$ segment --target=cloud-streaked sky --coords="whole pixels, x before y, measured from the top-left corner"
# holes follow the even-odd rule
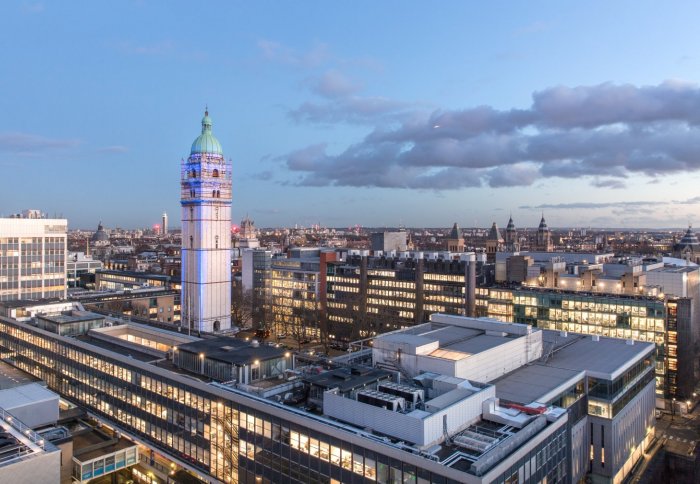
[[[0,11],[5,23],[0,35],[0,165],[3,175],[0,215],[31,207],[66,216],[73,228],[93,228],[101,219],[107,227],[135,227],[156,224],[165,209],[176,226],[179,218],[179,165],[199,131],[204,105],[208,104],[215,132],[234,167],[233,219],[238,222],[247,212],[259,225],[396,226],[475,226],[504,225],[511,212],[517,226],[535,226],[543,210],[550,226],[668,227],[700,222],[700,31],[696,26],[700,11],[698,2],[591,2],[423,2],[358,0],[350,2],[207,2],[200,5],[182,1],[68,2],[3,2]]]

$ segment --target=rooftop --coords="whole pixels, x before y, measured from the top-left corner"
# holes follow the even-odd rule
[[[14,388],[39,381],[38,379],[27,373],[3,361],[0,361],[0,390]]]
[[[210,339],[204,339],[194,342],[188,343],[178,346],[178,350],[181,351],[199,354],[204,354],[206,358],[239,365],[252,364],[257,360],[261,361],[284,357],[285,353],[285,349],[264,345],[257,346],[253,343],[244,341],[231,337],[219,337]]]
[[[554,367],[543,364],[535,364],[519,368],[495,381],[496,387],[496,396],[500,399],[525,405],[534,402],[546,402],[561,392],[562,387],[567,388],[585,376],[584,372],[580,371]]]
[[[620,376],[623,372],[641,359],[654,353],[655,344],[607,337],[573,334],[565,336],[557,331],[543,330],[543,339],[546,350],[552,348],[551,356],[546,360],[548,366],[578,371],[586,371],[590,376],[612,380]]]
[[[93,312],[76,310],[70,310],[57,315],[37,315],[37,317],[58,324],[64,324],[97,320],[98,319],[104,319],[104,316]]]

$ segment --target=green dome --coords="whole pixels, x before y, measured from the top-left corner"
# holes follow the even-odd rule
[[[212,134],[212,121],[208,114],[208,111],[205,111],[205,115],[202,119],[202,134],[196,138],[192,144],[191,150],[191,154],[200,154],[204,153],[211,154],[223,155],[222,149],[220,143]]]

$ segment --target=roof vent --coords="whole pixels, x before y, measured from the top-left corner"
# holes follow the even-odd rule
[[[568,332],[566,331],[561,331],[560,334],[560,336],[564,338],[568,337]]]
[[[600,336],[596,334],[592,335],[592,340],[597,342],[598,341],[600,340]]]
[[[627,345],[634,345],[634,340],[632,339],[627,339],[626,342]]]

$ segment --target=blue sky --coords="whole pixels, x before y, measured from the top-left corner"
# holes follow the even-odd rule
[[[238,222],[247,212],[259,226],[323,224],[338,227],[353,225],[472,226],[504,225],[511,212],[518,226],[536,226],[542,210],[551,226],[669,227],[700,221],[700,130],[700,29],[700,4],[693,2],[595,2],[281,2],[112,2],[2,2],[0,14],[5,20],[0,36],[0,165],[4,172],[0,212],[6,214],[30,207],[68,216],[72,228],[93,228],[100,219],[109,227],[150,226],[166,209],[174,226],[179,218],[179,164],[199,132],[203,106],[208,103],[216,134],[233,163],[233,219]]]

